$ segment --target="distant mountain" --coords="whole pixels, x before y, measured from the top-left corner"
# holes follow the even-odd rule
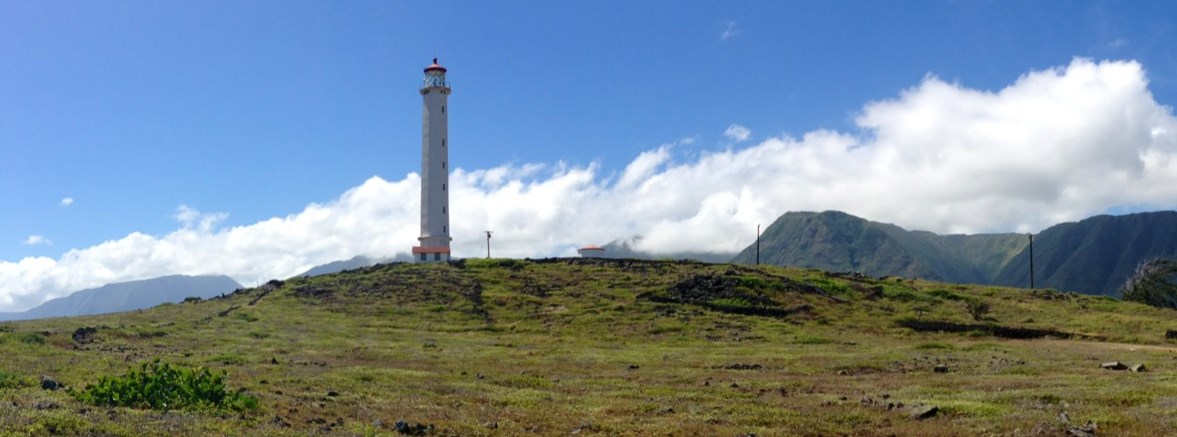
[[[837,271],[855,271],[874,276],[895,275],[951,282],[989,284],[1000,269],[1026,244],[1026,237],[1016,234],[952,235],[943,236],[923,231],[907,231],[895,225],[870,221],[838,211],[817,212],[790,212],[783,215],[761,233],[761,263]],[[732,260],[738,263],[755,263],[754,243]]]
[[[365,256],[356,256],[348,260],[336,261],[321,265],[316,266],[300,274],[295,277],[309,277],[341,272],[345,270],[351,270],[383,263],[396,262],[413,262],[412,258],[403,255],[391,258],[373,258]]]
[[[65,297],[50,300],[24,312],[0,313],[0,320],[19,320],[99,314],[128,311],[151,307],[168,302],[179,302],[188,297],[208,298],[231,292],[242,286],[227,276],[195,276],[173,275],[150,279],[110,284],[97,288],[78,291]]]
[[[734,254],[730,253],[686,252],[682,252],[662,254],[654,254],[633,249],[633,245],[640,241],[643,237],[637,236],[630,239],[621,239],[615,240],[603,246],[605,252],[601,257],[608,258],[624,258],[639,259],[662,260],[680,260],[685,259],[715,263],[724,263],[730,261]]]
[[[1029,239],[1023,234],[941,235],[923,231],[908,231],[894,225],[870,221],[837,211],[820,212],[789,212],[779,218],[761,234],[761,263],[838,271],[856,271],[873,276],[894,275],[950,282],[1028,287],[1029,283]],[[1058,224],[1034,236],[1035,286],[1092,294],[1118,295],[1118,289],[1140,262],[1155,257],[1177,257],[1177,211],[1164,211],[1118,216],[1097,216],[1075,223]],[[755,263],[754,243],[736,256],[733,263]]]
[[[1177,211],[1161,211],[1118,216],[1100,215],[1077,222],[1060,224],[1049,228],[1034,236],[1034,266],[1036,286],[1094,294],[1119,296],[1119,289],[1141,262],[1155,257],[1177,258]],[[1008,262],[996,277],[994,283],[1000,285],[1029,283],[1029,253],[1027,249]]]

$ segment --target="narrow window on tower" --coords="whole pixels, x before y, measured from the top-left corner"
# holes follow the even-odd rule
[[[442,191],[445,192],[446,190],[446,184],[443,183],[442,187]]]
[[[443,105],[441,109],[442,109],[441,111],[444,115],[445,111],[445,106]]]
[[[446,207],[443,206],[442,211],[443,214],[447,213],[446,212]]]
[[[446,233],[448,233],[448,226],[443,226],[443,234]]]
[[[443,137],[442,142],[442,146],[445,147],[446,147],[446,141]]]
[[[445,169],[446,167],[446,162],[444,161],[442,161],[442,169]]]

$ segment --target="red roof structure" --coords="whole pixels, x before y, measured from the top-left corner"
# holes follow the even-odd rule
[[[443,73],[447,71],[445,68],[438,64],[438,59],[433,57],[433,63],[424,69],[424,72],[429,73],[427,72],[434,71],[439,71]]]

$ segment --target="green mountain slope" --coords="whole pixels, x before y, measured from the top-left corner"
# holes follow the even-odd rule
[[[1101,435],[1154,435],[1157,429],[1177,429],[1170,407],[1177,371],[1170,358],[1177,350],[1164,340],[1175,312],[1091,296],[825,273],[821,271],[689,262],[589,259],[506,260],[496,259],[425,265],[391,264],[269,283],[224,297],[119,314],[0,323],[0,434],[6,435],[387,435],[969,435],[1064,434],[1068,426],[1097,419]],[[43,390],[42,376],[77,390],[157,359],[185,368],[204,367],[227,372],[228,389],[258,398],[258,408],[238,413],[201,410],[159,411],[83,404],[64,390]],[[1147,363],[1148,373],[1102,370],[1099,362]],[[977,321],[968,314],[966,302],[986,303],[992,308]],[[1066,410],[1075,424],[1059,422],[1059,410]]]
[[[1030,240],[1023,234],[942,235],[921,231],[908,231],[894,225],[874,222],[836,211],[821,212],[791,212],[783,215],[763,232],[761,239],[761,263],[816,268],[835,271],[855,271],[874,276],[896,275],[950,282],[1029,287]],[[1035,286],[1118,297],[1120,287],[1140,262],[1157,257],[1177,257],[1177,211],[1162,211],[1118,216],[1097,216],[1079,222],[1055,225],[1034,238]],[[747,264],[755,263],[755,244],[740,253],[732,262]]]
[[[783,215],[763,232],[761,238],[761,263],[813,268],[835,271],[855,271],[874,276],[894,275],[960,283],[992,283],[994,275],[1024,246],[1024,237],[1010,234],[940,236],[929,232],[905,230],[895,225],[873,222],[837,211],[817,212],[791,212]],[[733,263],[755,263],[755,244],[738,254]]]
[[[1177,211],[1163,211],[1119,216],[1101,215],[1077,222],[1060,224],[1042,231],[1034,240],[1034,261],[1036,285],[1040,287],[1070,290],[1091,294],[1118,296],[1120,288],[1140,262],[1157,257],[1177,257]],[[1029,250],[1015,256],[1000,272],[993,283],[1002,285],[1025,284],[1029,283]]]

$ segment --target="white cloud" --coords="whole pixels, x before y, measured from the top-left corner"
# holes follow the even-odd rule
[[[1115,208],[1148,209],[1177,207],[1177,122],[1170,109],[1153,101],[1142,66],[1134,62],[1094,62],[1078,58],[1065,67],[1031,72],[997,92],[978,91],[930,76],[891,99],[866,104],[856,118],[859,132],[812,131],[799,138],[775,137],[750,146],[713,152],[675,154],[689,143],[678,141],[641,153],[619,174],[602,174],[597,165],[527,164],[476,170],[456,169],[451,176],[451,212],[455,257],[480,256],[485,253],[485,230],[494,230],[493,254],[508,257],[574,255],[576,247],[640,235],[635,248],[660,254],[686,250],[717,253],[737,251],[754,241],[756,224],[767,225],[786,211],[835,209],[909,228],[943,232],[1034,231],[1061,221],[1075,220]],[[359,255],[384,256],[407,253],[418,235],[419,178],[415,173],[393,182],[373,177],[327,204],[311,204],[301,212],[245,226],[221,227],[225,214],[206,214],[184,205],[177,209],[178,230],[158,236],[135,233],[88,248],[71,250],[59,258],[31,257],[15,262],[0,262],[0,310],[22,309],[70,291],[112,282],[172,274],[225,273],[246,284],[294,275],[314,265]]]
[[[23,244],[28,245],[43,245],[41,244],[48,245],[52,243],[52,242],[41,235],[30,235],[24,240]]]
[[[724,135],[735,142],[742,142],[746,141],[750,138],[751,132],[748,128],[737,124],[732,124],[724,131]]]
[[[63,207],[67,207],[71,206],[74,202],[74,199],[71,197],[66,197],[62,199],[61,200],[59,204],[59,205]]]
[[[736,21],[727,20],[722,22],[723,29],[720,36],[720,41],[725,41],[738,35],[740,32],[736,27]]]

